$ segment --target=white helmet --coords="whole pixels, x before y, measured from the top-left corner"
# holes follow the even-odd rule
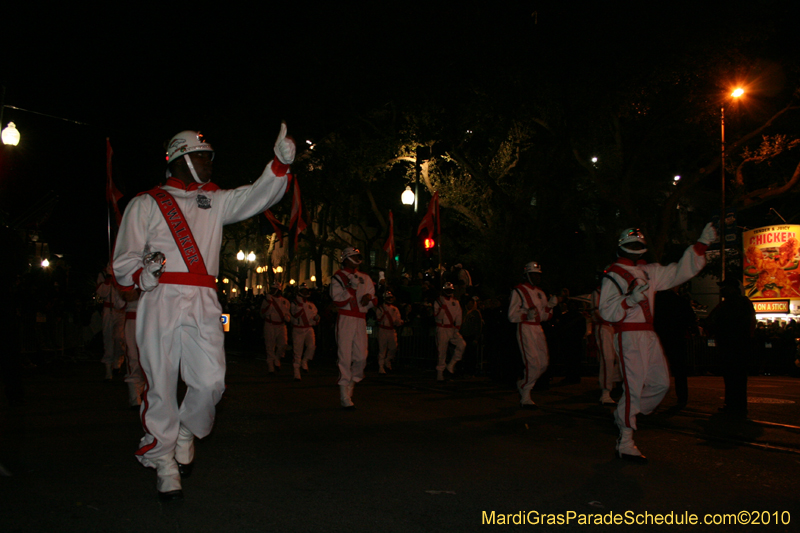
[[[538,262],[532,261],[525,265],[524,270],[525,273],[537,273],[541,274],[541,268]]]
[[[641,231],[637,228],[628,228],[621,233],[618,242],[618,247],[626,252],[637,255],[644,254],[647,250],[646,241]],[[624,245],[631,244],[632,243],[641,243],[644,247],[640,249],[632,249]]]
[[[167,152],[166,156],[168,164],[182,155],[193,152],[200,151],[207,151],[212,152],[212,160],[214,151],[211,145],[206,142],[202,134],[196,131],[186,130],[175,135],[170,141],[167,148]]]
[[[345,260],[349,258],[351,262],[357,265],[360,265],[362,261],[361,256],[361,252],[357,248],[351,247],[346,247],[342,252],[340,262],[344,263]],[[358,259],[355,257],[358,256]]]
[[[454,286],[452,282],[445,282],[442,287],[442,290],[445,291],[454,291]]]

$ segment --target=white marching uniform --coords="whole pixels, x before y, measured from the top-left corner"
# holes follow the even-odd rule
[[[403,322],[398,308],[385,302],[384,304],[376,308],[375,312],[379,327],[378,334],[378,351],[379,367],[382,371],[387,365],[391,370],[391,364],[395,357],[398,347],[397,340],[396,327],[400,326]]]
[[[125,341],[124,337],[125,323],[125,310],[126,303],[122,298],[114,283],[111,275],[104,276],[101,272],[97,280],[96,292],[103,300],[102,327],[104,350],[102,361],[108,369],[118,369],[124,357],[125,351]],[[105,376],[110,379],[109,375]]]
[[[368,340],[366,326],[366,312],[377,305],[374,284],[369,276],[356,270],[346,269],[341,269],[334,274],[330,287],[330,294],[338,312],[336,327],[336,340],[338,348],[339,385],[348,385],[359,382],[363,379],[368,350]],[[367,294],[371,297],[365,306],[361,304],[362,297]]]
[[[184,427],[200,438],[209,435],[214,422],[215,408],[225,388],[225,363],[223,331],[220,319],[222,310],[217,297],[215,278],[218,274],[223,225],[239,222],[262,212],[280,200],[286,190],[288,179],[285,175],[278,177],[273,171],[277,162],[273,161],[253,184],[225,191],[211,183],[186,185],[171,177],[164,186],[138,196],[131,201],[124,214],[116,244],[113,265],[118,282],[131,287],[138,282],[144,250],[163,252],[166,257],[165,271],[154,289],[141,295],[137,317],[136,337],[146,384],[141,413],[145,434],[135,455],[145,466],[156,467],[154,459],[173,456],[178,434]],[[177,398],[178,374],[187,383],[187,392],[180,407]],[[184,222],[174,209],[179,207]],[[168,193],[172,198],[165,197],[160,191]]]
[[[315,351],[315,334],[313,328],[319,321],[319,317],[316,306],[309,301],[305,300],[298,296],[291,304],[290,310],[291,314],[294,376],[296,379],[300,379],[300,369],[302,365],[313,359]]]
[[[619,257],[608,269],[602,282],[599,303],[599,311],[602,318],[612,323],[615,331],[614,344],[621,370],[624,393],[618,404],[615,414],[616,423],[620,430],[637,430],[636,417],[637,413],[650,414],[659,405],[669,388],[669,372],[660,342],[653,328],[655,293],[684,283],[697,274],[706,264],[705,253],[706,245],[698,243],[686,250],[679,262],[665,266],[655,263],[636,262]],[[650,286],[644,293],[646,298],[638,303],[633,303],[628,293],[634,286],[646,284]]]
[[[600,288],[599,287],[592,292],[592,306],[594,310],[592,314],[593,328],[592,327],[598,352],[599,376],[598,376],[600,388],[603,392],[601,402],[614,387],[614,384],[621,381],[620,371],[614,346],[614,329],[612,325],[601,317],[599,313]]]
[[[128,301],[125,311],[125,338],[127,349],[127,372],[124,380],[128,384],[129,396],[129,402],[131,406],[137,406],[141,405],[141,400],[145,385],[144,377],[142,371],[139,359],[139,353],[136,341],[136,317],[139,300]]]
[[[287,330],[286,325],[291,319],[289,301],[285,298],[268,294],[262,304],[260,311],[261,316],[264,320],[264,335],[267,358],[268,371],[273,372],[276,367],[280,368],[280,359],[284,356],[287,343]]]
[[[462,359],[466,344],[459,332],[462,321],[462,312],[460,304],[453,296],[448,297],[443,295],[435,300],[433,306],[433,314],[436,327],[436,344],[438,355],[436,370],[441,373],[448,365],[446,358],[449,344],[453,344],[455,349],[449,365],[451,373],[455,364]]]
[[[538,379],[547,369],[549,362],[549,356],[547,344],[541,322],[549,320],[552,316],[552,308],[548,306],[548,301],[546,295],[541,289],[526,282],[515,287],[511,294],[508,312],[508,320],[518,325],[516,334],[525,369],[524,376],[517,384],[523,403],[530,403],[530,392]]]

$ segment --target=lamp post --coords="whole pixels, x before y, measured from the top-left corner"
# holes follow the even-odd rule
[[[720,164],[721,172],[721,207],[719,231],[720,247],[721,271],[720,281],[724,281],[726,273],[725,234],[726,185],[725,172],[725,139],[724,116],[724,104],[721,108],[721,160]],[[733,98],[738,98],[744,94],[743,88],[737,88],[729,95]]]

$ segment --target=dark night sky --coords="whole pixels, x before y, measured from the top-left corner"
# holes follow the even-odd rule
[[[300,6],[242,8],[163,4],[157,11],[117,4],[102,11],[74,6],[5,16],[0,38],[15,45],[1,52],[0,80],[7,89],[5,104],[91,124],[86,127],[6,108],[3,122],[14,121],[23,135],[21,146],[0,152],[0,208],[13,219],[33,209],[47,191],[54,190],[62,197],[45,226],[55,251],[101,257],[105,250],[105,137],[109,137],[115,152],[114,173],[119,186],[127,196],[156,184],[163,175],[163,142],[182,128],[202,129],[217,150],[214,173],[242,172],[246,175],[232,179],[235,185],[250,181],[268,160],[281,118],[298,140],[324,135],[354,111],[382,104],[407,90],[424,90],[426,83],[455,84],[475,76],[492,77],[505,68],[518,68],[531,61],[549,65],[564,76],[585,79],[595,72],[612,77],[627,65],[643,65],[647,57],[688,46],[712,24],[756,23],[759,4],[780,5],[784,2],[727,3],[725,18],[700,2],[643,8],[648,3],[609,3],[580,9],[567,2],[513,2],[385,2],[357,8],[347,2],[305,3]]]

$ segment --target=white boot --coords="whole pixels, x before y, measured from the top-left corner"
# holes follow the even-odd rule
[[[340,385],[340,400],[342,408],[353,408],[354,406],[353,402],[351,401],[350,396],[349,385]]]
[[[618,457],[630,461],[642,463],[646,463],[647,461],[646,457],[642,454],[636,446],[633,439],[633,429],[629,428],[622,428],[620,431],[620,436],[617,442],[616,448]]]
[[[444,381],[444,377],[443,372],[442,370],[437,370],[437,381]]]
[[[603,389],[602,392],[599,402],[604,405],[616,405],[616,403],[610,395],[610,391],[607,389]]]
[[[175,459],[178,464],[181,477],[188,478],[191,474],[195,451],[194,443],[195,439],[194,435],[189,429],[182,425],[180,425],[178,437],[176,442],[175,455]]]
[[[386,374],[386,371],[384,365],[381,365],[379,368],[379,374]]]
[[[449,373],[454,374],[455,366],[457,362],[456,360],[451,360],[449,364],[446,367]]]
[[[107,380],[112,380],[113,378],[113,373],[111,364],[107,363],[105,365],[105,374],[104,379]]]
[[[157,488],[159,497],[162,501],[166,501],[183,498],[182,492],[181,479],[178,465],[175,459],[172,455],[158,457],[151,461],[155,465],[157,472]]]
[[[272,359],[268,359],[267,361],[268,367],[268,372],[270,373],[274,373],[275,371],[275,367],[274,363]]]
[[[294,370],[294,380],[297,381],[301,381],[302,379],[299,367],[295,367]]]
[[[391,359],[386,359],[385,364],[385,369],[392,371],[392,363]],[[800,366],[799,364],[798,366]]]
[[[303,359],[301,365],[302,369],[307,372],[309,371],[308,362],[308,360]]]

